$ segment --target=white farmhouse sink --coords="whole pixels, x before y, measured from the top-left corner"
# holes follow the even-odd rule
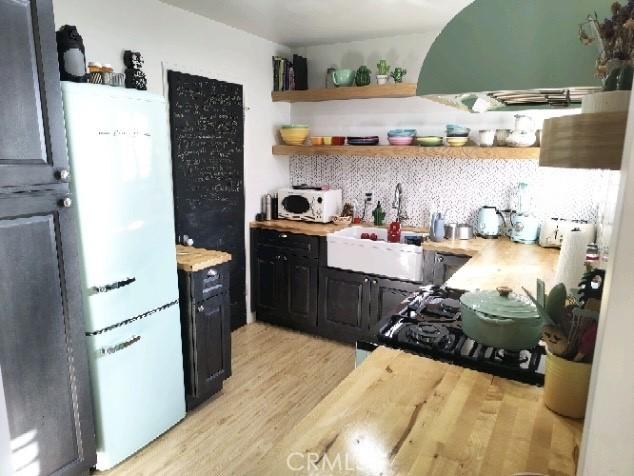
[[[387,228],[363,227],[355,226],[331,233],[327,237],[328,266],[341,269],[373,274],[410,281],[422,281],[423,263],[422,247],[403,243],[387,243]],[[379,237],[377,241],[360,238],[362,233],[374,233]],[[402,232],[402,242],[406,236],[420,235],[412,232]]]

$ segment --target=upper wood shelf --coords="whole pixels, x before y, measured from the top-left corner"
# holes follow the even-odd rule
[[[462,147],[435,147],[401,146],[382,145],[374,146],[301,146],[275,145],[272,149],[273,155],[309,155],[383,157],[437,157],[467,159],[502,159],[523,160],[538,159],[540,149],[535,147],[527,148],[493,147],[466,146]]]
[[[620,170],[621,165],[628,112],[610,112],[608,113],[588,113],[548,119],[544,122],[540,160],[540,166],[571,168]]]
[[[271,93],[273,102],[314,102],[340,100],[382,98],[400,98],[416,96],[417,83],[394,83],[394,84],[345,87],[288,91],[274,91]]]

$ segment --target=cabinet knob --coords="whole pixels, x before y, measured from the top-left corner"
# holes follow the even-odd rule
[[[60,169],[62,170],[58,170],[55,174],[56,178],[61,181],[67,181],[70,177],[70,171],[66,169]]]
[[[288,261],[288,258],[285,256],[283,255],[280,257],[282,261]]]
[[[209,269],[207,272],[207,276],[212,277],[217,277],[219,272],[213,269]]]
[[[60,199],[58,203],[60,207],[67,208],[71,207],[73,203],[72,199],[69,197],[64,197],[66,198]]]
[[[205,309],[204,305],[200,305],[197,307],[197,311],[199,312],[203,312]]]
[[[376,284],[374,285],[378,284],[378,281],[377,280],[372,280],[372,284]]]
[[[369,278],[365,278],[364,280],[364,284],[365,283],[369,282]]]
[[[436,261],[440,263],[444,262],[445,258],[442,256],[440,255],[436,257]]]
[[[283,234],[279,234],[279,238],[284,238],[282,239],[288,238],[288,235],[286,234],[281,233]]]

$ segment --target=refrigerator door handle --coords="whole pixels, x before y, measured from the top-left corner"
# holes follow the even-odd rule
[[[102,356],[110,355],[120,351],[131,346],[136,343],[140,341],[141,336],[133,335],[128,339],[120,343],[113,346],[108,347],[104,347],[98,350],[98,354]]]
[[[113,290],[118,289],[133,283],[136,281],[136,277],[128,277],[123,280],[101,286],[96,286],[89,288],[89,294],[91,295],[108,292]]]

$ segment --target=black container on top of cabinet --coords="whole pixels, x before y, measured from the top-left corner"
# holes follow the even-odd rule
[[[52,5],[51,0],[0,0],[0,59],[3,81],[0,90],[0,107],[4,120],[0,121],[0,283],[0,304],[0,367],[2,371],[11,439],[24,439],[24,445],[15,451],[37,450],[36,460],[38,474],[86,474],[96,462],[95,440],[80,288],[78,247],[72,197],[69,191],[69,174]]]
[[[178,271],[181,317],[181,326],[187,409],[191,410],[222,389],[224,380],[231,376],[231,323],[230,316],[229,277],[230,271],[229,262],[217,266],[194,272]]]
[[[244,124],[243,91],[241,85],[168,70],[169,94],[176,234],[181,242],[184,235],[193,240],[194,246],[228,252],[233,256],[230,263],[231,285],[230,293],[232,330],[246,324],[246,268],[244,222],[244,169],[243,130]]]

